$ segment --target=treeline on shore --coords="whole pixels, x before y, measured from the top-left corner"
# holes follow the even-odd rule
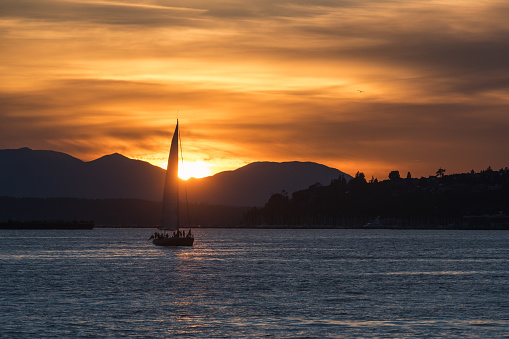
[[[0,221],[15,220],[20,221],[27,220],[93,220],[97,227],[105,226],[110,227],[156,227],[161,224],[162,202],[139,199],[90,199],[68,198],[28,198],[0,197]],[[190,204],[188,209],[185,203],[180,205],[181,224],[184,228],[188,226],[197,227],[212,227],[220,225],[227,227],[239,226],[243,213],[249,208],[206,204]]]
[[[295,192],[290,196],[285,192],[272,195],[264,207],[251,209],[244,214],[242,224],[247,226],[274,225],[300,227],[305,226],[351,228],[363,227],[382,228],[440,228],[463,229],[509,229],[509,218],[503,213],[509,209],[509,168],[496,171],[489,168],[478,173],[474,172],[459,174],[445,175],[445,169],[439,168],[436,176],[412,178],[409,172],[403,179],[397,170],[389,174],[389,180],[379,181],[373,178],[368,182],[362,172],[358,172],[354,178],[348,182],[342,177],[332,181],[330,185],[324,186],[317,184],[306,189]]]

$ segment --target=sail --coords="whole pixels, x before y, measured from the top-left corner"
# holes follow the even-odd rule
[[[179,133],[178,126],[178,119],[171,145],[166,173],[163,197],[163,203],[162,222],[161,229],[168,230],[178,230],[179,226],[179,189],[178,166],[178,144],[179,140],[178,133]]]

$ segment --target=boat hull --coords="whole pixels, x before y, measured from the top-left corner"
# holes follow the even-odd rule
[[[153,244],[157,246],[193,246],[194,241],[194,237],[171,237],[167,238],[163,238],[153,239]]]

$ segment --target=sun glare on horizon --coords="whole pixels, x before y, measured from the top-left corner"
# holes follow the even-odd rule
[[[212,175],[211,165],[209,163],[202,161],[192,161],[194,162],[183,161],[183,163],[179,163],[179,178],[186,180],[192,177],[197,178],[201,178]]]
[[[179,178],[185,180],[186,180],[192,177],[197,178],[201,178],[214,175],[224,171],[231,171],[237,169],[246,165],[253,161],[231,160],[221,160],[218,162],[210,162],[202,160],[188,161],[184,160],[183,162],[179,160]],[[157,160],[147,161],[156,166],[166,170],[167,166],[167,160],[163,160],[159,157]]]
[[[213,175],[211,167],[214,166],[204,161],[182,161],[184,162],[179,161],[179,173],[178,175],[180,179],[186,180],[192,177],[197,178],[201,178]],[[166,170],[167,166],[167,162],[156,164],[160,167]]]

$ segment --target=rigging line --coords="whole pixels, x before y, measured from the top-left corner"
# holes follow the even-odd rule
[[[188,220],[188,225],[189,229],[191,225],[190,221],[190,217],[188,200],[187,187],[187,180],[184,180],[184,188],[186,204]],[[183,169],[183,162],[184,164],[183,157],[182,144],[181,139],[180,130],[179,128],[178,134],[180,149],[182,167]]]

